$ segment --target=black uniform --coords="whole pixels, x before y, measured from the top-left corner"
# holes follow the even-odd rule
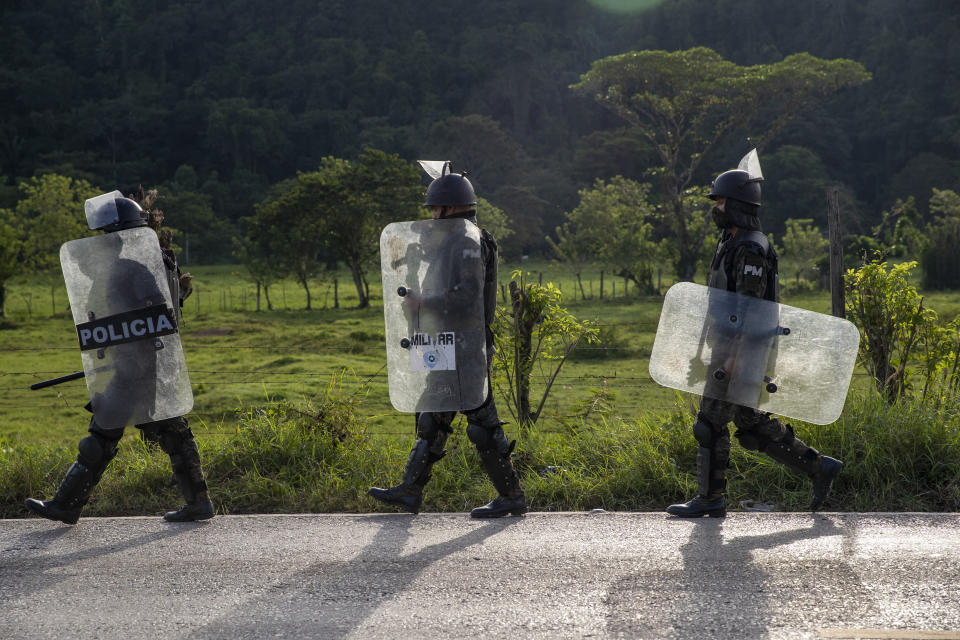
[[[478,408],[461,412],[467,417],[467,435],[476,447],[488,476],[500,495],[488,505],[472,510],[471,515],[475,517],[497,517],[508,513],[519,514],[526,512],[525,497],[510,458],[512,447],[504,432],[499,418],[488,376],[488,386],[485,401]],[[416,414],[417,439],[411,452],[400,484],[389,489],[371,488],[368,493],[379,500],[395,505],[413,513],[418,512],[422,501],[422,492],[430,477],[432,466],[445,455],[445,442],[452,432],[451,424],[457,412],[426,412]],[[488,373],[494,348],[491,326],[496,312],[498,247],[492,235],[485,230],[481,230],[481,250],[484,269],[483,295],[485,316]],[[456,306],[456,297],[482,293],[454,284],[444,303],[446,307]]]
[[[828,493],[833,479],[842,466],[841,462],[821,455],[796,437],[792,428],[765,412],[704,396],[692,431],[699,445],[697,460],[698,497],[685,504],[671,505],[667,510],[670,514],[689,517],[703,516],[722,517],[725,513],[726,470],[729,462],[730,446],[729,422],[733,421],[736,428],[734,435],[743,447],[761,452],[814,480],[814,494],[811,509],[819,508]],[[779,302],[778,268],[776,252],[759,228],[759,220],[753,218],[754,231],[738,228],[724,230],[711,265],[708,286],[773,301]]]
[[[118,445],[125,428],[110,428],[99,425],[95,417],[90,419],[89,434],[79,442],[77,460],[68,471],[53,499],[46,501],[27,499],[26,506],[33,512],[50,519],[75,524],[79,519],[82,509],[109,463],[117,455]],[[169,512],[163,517],[169,521],[197,520],[213,517],[213,506],[209,497],[196,442],[184,416],[136,425],[147,439],[154,441],[170,456],[174,476],[183,494],[187,504],[179,510]],[[128,296],[152,298],[154,303],[163,296],[156,289],[153,279],[139,263],[128,260],[118,259],[114,278],[125,280]],[[151,372],[154,367],[153,346],[149,340],[122,345],[128,349],[147,349],[150,353],[138,362],[136,358],[125,359],[129,364],[125,368],[119,361],[114,380],[132,376],[148,385],[156,376],[145,375],[143,362]],[[181,293],[179,286],[180,271],[174,253],[166,248],[162,252],[172,299],[179,307],[190,292]],[[110,424],[121,424],[125,421],[117,413],[123,407],[110,409]],[[106,284],[115,291],[121,288],[114,281]],[[141,299],[136,306],[145,304]],[[132,409],[125,414],[132,415]],[[124,308],[134,308],[127,304]]]

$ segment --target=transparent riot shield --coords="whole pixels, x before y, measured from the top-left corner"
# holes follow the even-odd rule
[[[68,242],[61,247],[60,258],[81,351],[82,362],[95,420],[104,428],[118,428],[183,415],[192,410],[193,398],[178,330],[175,302],[172,298],[156,234],[149,228],[142,227]]]
[[[691,283],[678,283],[666,293],[649,365],[650,377],[664,386],[818,424],[827,424],[837,420],[843,408],[859,345],[859,332],[853,324],[843,319]]]
[[[118,213],[116,203],[116,199],[124,197],[120,191],[114,191],[89,199],[85,201],[85,214],[90,229],[100,229],[118,221]]]
[[[479,229],[466,219],[452,219],[391,223],[382,231],[380,242],[389,390],[391,402],[397,410],[407,412],[457,411],[475,409],[486,399],[488,371],[483,299],[483,266]]]

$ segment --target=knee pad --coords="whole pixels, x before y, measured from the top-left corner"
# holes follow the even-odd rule
[[[442,413],[432,413],[424,412],[417,415],[417,437],[432,443],[441,433],[450,434],[453,430],[449,423],[452,419],[452,414]]]
[[[494,426],[486,426],[476,423],[468,423],[467,432],[468,437],[480,452],[495,450],[502,455],[508,455],[511,449],[511,446],[499,422]]]
[[[466,417],[469,424],[473,424],[490,429],[494,429],[502,424],[499,418],[498,411],[492,395],[489,392],[484,402],[478,408],[462,412]]]
[[[714,444],[722,435],[722,431],[716,428],[701,415],[698,415],[696,421],[693,426],[693,433],[694,437],[701,447],[711,448]]]
[[[110,439],[98,433],[92,433],[82,438],[78,445],[78,461],[86,467],[92,469],[98,469],[103,467],[113,459],[117,452],[117,444],[118,440]]]

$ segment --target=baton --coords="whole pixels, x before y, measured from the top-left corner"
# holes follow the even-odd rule
[[[67,375],[44,381],[33,384],[28,388],[31,390],[37,390],[74,380],[85,377],[85,372],[81,371],[82,372],[77,372]]]

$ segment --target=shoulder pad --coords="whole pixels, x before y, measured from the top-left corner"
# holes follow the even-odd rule
[[[750,231],[736,235],[736,246],[744,246],[746,250],[755,253],[759,253],[765,256],[770,250],[770,244],[769,240],[765,234],[759,231]]]

